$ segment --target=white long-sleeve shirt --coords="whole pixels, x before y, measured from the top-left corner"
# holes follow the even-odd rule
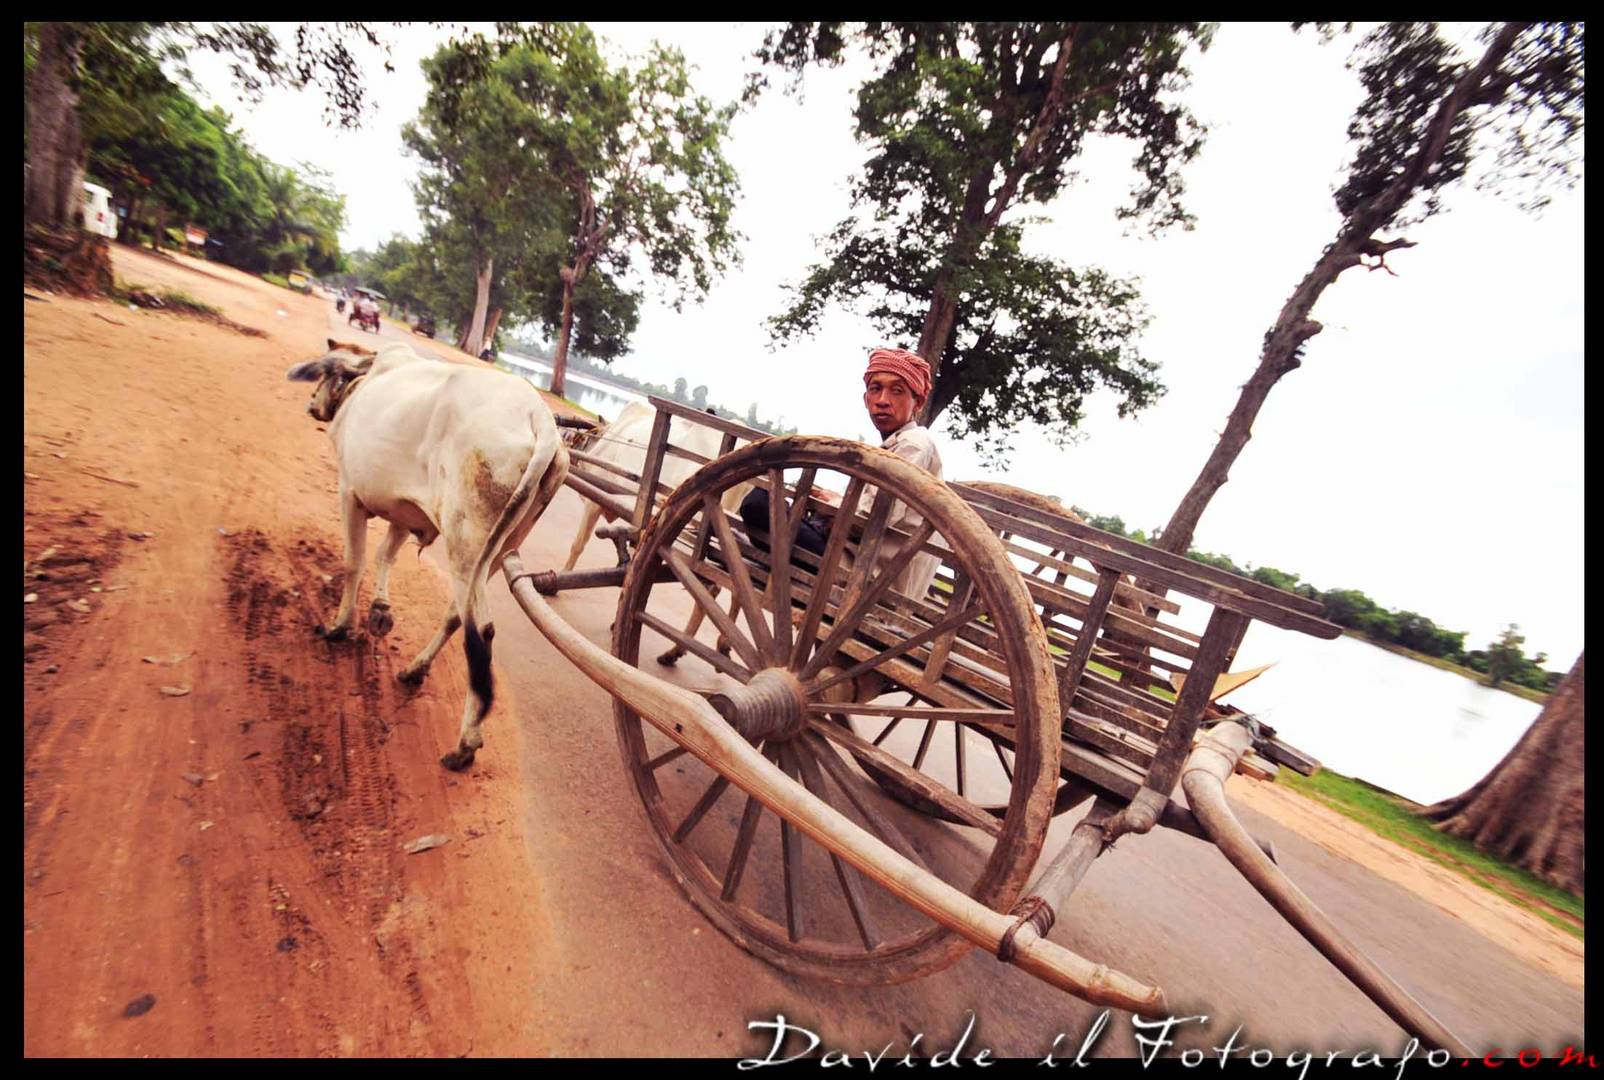
[[[896,454],[929,473],[937,480],[943,480],[942,463],[938,449],[928,429],[914,421],[910,422],[883,439],[882,448]],[[917,600],[924,600],[941,561],[934,555],[922,553],[914,556],[892,587],[898,592]],[[904,533],[911,533],[923,524],[922,516],[899,500],[892,505],[887,524]],[[899,542],[889,538],[882,546],[876,561],[880,567],[887,565],[902,550]],[[861,512],[867,512],[872,505],[876,492],[871,484],[866,487],[858,503]]]

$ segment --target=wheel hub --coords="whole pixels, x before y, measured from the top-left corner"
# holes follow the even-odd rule
[[[747,740],[755,743],[761,740],[782,741],[797,737],[806,727],[806,697],[801,684],[787,668],[771,667],[757,672],[748,684],[708,694],[708,701],[721,716]]]

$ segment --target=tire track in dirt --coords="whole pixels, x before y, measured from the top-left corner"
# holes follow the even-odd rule
[[[405,895],[397,816],[397,784],[385,751],[391,727],[385,715],[396,706],[386,685],[395,686],[389,662],[363,637],[340,643],[320,642],[306,630],[339,602],[340,581],[321,568],[340,566],[340,557],[323,542],[303,539],[278,547],[263,531],[251,528],[224,538],[230,563],[227,578],[232,619],[240,628],[248,681],[265,723],[279,727],[278,751],[274,765],[283,812],[303,838],[319,887],[330,907],[353,908],[382,968],[403,987],[415,1022],[408,1028],[427,1031],[432,1022],[429,1000],[417,975],[413,945],[405,934],[378,935],[391,924],[390,913]],[[282,940],[312,941],[316,933],[303,909],[287,899],[280,900],[290,929]],[[293,674],[285,662],[290,650],[312,658],[322,672]]]

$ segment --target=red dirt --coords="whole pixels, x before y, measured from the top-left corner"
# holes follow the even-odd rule
[[[527,964],[549,932],[520,832],[516,771],[489,762],[458,779],[435,764],[454,741],[465,678],[459,651],[445,650],[421,693],[405,694],[392,676],[425,638],[421,619],[383,644],[326,645],[308,632],[335,607],[340,554],[328,442],[302,412],[307,389],[282,379],[287,364],[323,352],[329,302],[292,294],[223,268],[117,249],[113,253],[122,281],[176,286],[269,332],[256,340],[203,321],[56,295],[25,305],[24,556],[42,563],[25,571],[24,670],[24,1052],[31,1055],[437,1055],[541,1051],[514,1002],[492,991],[503,973]],[[392,581],[399,610],[441,610],[446,595],[426,566],[403,558]],[[401,845],[432,832],[451,835],[446,846],[408,856]],[[490,736],[516,762],[517,725],[504,724]]]

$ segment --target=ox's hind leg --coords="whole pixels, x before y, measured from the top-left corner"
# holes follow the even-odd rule
[[[386,636],[393,627],[394,621],[388,598],[389,574],[399,552],[409,534],[406,528],[392,521],[375,561],[375,589],[367,624],[369,636],[376,639]]]
[[[427,674],[434,658],[454,634],[461,626],[461,618],[457,610],[457,605],[453,603],[441,625],[434,636],[406,668],[396,676],[399,681],[416,686],[422,683]]]
[[[562,572],[572,571],[577,563],[578,559],[591,537],[603,512],[598,505],[585,499],[581,522],[573,542]]]
[[[491,675],[491,647],[495,631],[493,623],[487,622],[478,625],[476,634],[471,623],[465,633],[469,678],[469,692],[465,701],[457,748],[441,758],[441,764],[455,772],[467,768],[484,742],[482,724],[493,703],[493,683]],[[485,568],[488,573],[497,572],[506,553],[517,549],[564,482],[567,470],[566,450],[559,444],[552,463],[536,488],[521,523],[510,532]],[[465,624],[469,623],[475,613],[487,613],[482,580],[465,585],[453,584]],[[453,576],[459,584],[467,575],[459,572]],[[453,565],[477,568],[474,561]]]
[[[694,638],[706,616],[700,605],[696,605],[684,630],[685,637]],[[686,649],[677,643],[657,658],[658,663],[671,666],[677,663],[686,653]],[[731,651],[730,644],[720,632],[717,643],[717,650],[727,657]],[[731,592],[729,616],[734,620],[738,607],[738,598]],[[720,586],[710,583],[707,586],[712,597],[716,600],[720,591]]]
[[[345,535],[344,583],[341,603],[332,625],[328,627],[320,625],[314,631],[329,641],[345,641],[354,623],[354,607],[363,565],[366,540],[367,523],[370,516],[352,494],[341,487],[341,512]]]

